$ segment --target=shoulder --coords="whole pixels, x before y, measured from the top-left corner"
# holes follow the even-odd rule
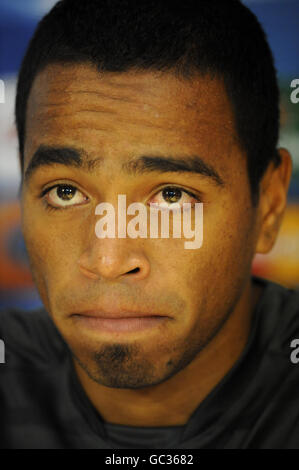
[[[257,307],[259,314],[263,317],[263,321],[268,330],[272,330],[272,334],[277,334],[283,342],[290,334],[295,334],[299,335],[299,290],[288,288],[276,283],[260,278],[255,277],[254,280],[262,286],[264,287],[263,292]]]
[[[264,290],[256,309],[256,325],[254,337],[254,347],[255,351],[259,351],[260,357],[260,366],[265,365],[264,374],[268,381],[272,372],[276,377],[280,377],[280,388],[287,387],[290,394],[290,383],[296,383],[295,391],[299,385],[299,380],[298,365],[293,365],[299,363],[299,350],[293,348],[298,348],[299,344],[299,291],[295,289],[290,289],[276,283],[257,278],[257,281],[264,285]]]
[[[0,338],[4,344],[5,350],[6,362],[10,361],[11,365],[21,361],[28,364],[33,363],[48,364],[58,359],[65,352],[66,346],[62,338],[48,314],[43,308],[32,312],[17,310],[12,310],[0,311]]]

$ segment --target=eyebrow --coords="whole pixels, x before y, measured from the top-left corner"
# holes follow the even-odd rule
[[[165,173],[169,172],[174,173],[194,173],[210,178],[219,186],[224,186],[224,182],[216,170],[211,165],[206,163],[200,156],[184,156],[180,157],[166,156],[155,156],[149,155],[138,157],[123,164],[122,169],[130,175],[138,175],[153,172]],[[103,158],[89,159],[85,151],[67,147],[51,147],[41,145],[34,154],[24,174],[24,181],[28,182],[37,169],[46,166],[51,166],[56,164],[60,164],[66,166],[79,168],[91,173],[95,167],[100,166],[104,160]]]

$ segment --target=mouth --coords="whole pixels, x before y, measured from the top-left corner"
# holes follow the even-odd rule
[[[114,333],[125,333],[142,331],[158,327],[165,321],[170,319],[171,317],[142,312],[135,312],[124,310],[112,311],[94,310],[84,311],[85,312],[77,313],[72,315],[76,322],[80,323],[80,325],[89,329],[101,332]]]

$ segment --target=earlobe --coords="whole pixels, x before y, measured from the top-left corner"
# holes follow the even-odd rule
[[[259,206],[259,234],[255,252],[261,254],[266,254],[270,252],[277,238],[283,217],[287,201],[287,196],[292,170],[292,160],[289,152],[285,149],[279,149],[278,151],[281,158],[281,163],[277,168],[272,162],[269,166],[261,182],[261,186]]]

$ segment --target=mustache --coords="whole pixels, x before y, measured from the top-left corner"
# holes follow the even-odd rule
[[[74,313],[86,310],[101,309],[109,311],[109,309],[115,309],[131,311],[145,311],[155,313],[156,315],[165,314],[170,310],[176,313],[178,313],[184,310],[186,303],[175,291],[166,292],[160,288],[154,291],[148,292],[135,286],[112,286],[110,288],[106,287],[99,290],[99,287],[86,289],[78,288],[65,288],[56,296],[55,307],[64,310]]]

